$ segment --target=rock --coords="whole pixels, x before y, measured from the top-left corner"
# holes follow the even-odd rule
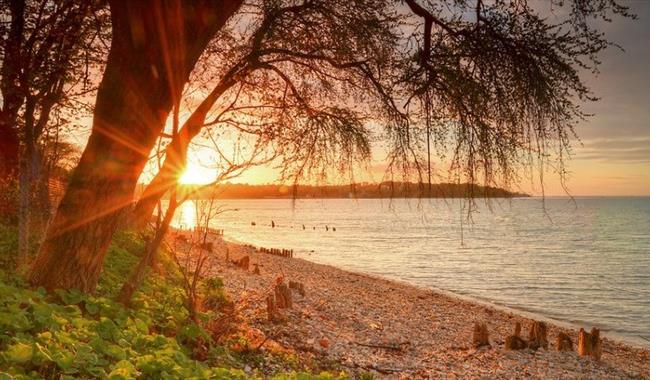
[[[478,348],[484,346],[490,346],[487,326],[485,323],[481,323],[475,322],[474,326],[473,335],[473,343],[474,347]]]
[[[529,333],[528,347],[535,350],[540,348],[548,349],[547,328],[546,323],[537,321],[533,321]]]
[[[258,264],[254,264],[253,274],[258,275],[260,275],[260,271],[259,266]]]
[[[561,332],[558,334],[556,347],[558,351],[572,351],[573,349],[573,344],[571,339],[568,334],[564,333],[565,332]]]
[[[590,356],[596,360],[600,360],[602,353],[602,342],[599,335],[600,333],[599,329],[594,327],[589,334],[582,327],[580,330],[578,336],[578,354],[581,356]]]
[[[319,340],[319,344],[322,348],[326,349],[329,348],[329,342],[327,338],[324,337]]]
[[[508,350],[519,350],[524,349],[528,346],[525,340],[520,337],[521,330],[521,326],[520,322],[516,322],[515,326],[515,330],[513,335],[507,337],[505,341],[505,348]]]

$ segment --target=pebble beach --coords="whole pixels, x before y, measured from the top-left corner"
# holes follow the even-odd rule
[[[215,238],[209,274],[222,276],[227,293],[236,304],[246,304],[241,309],[241,316],[252,329],[259,332],[266,347],[273,345],[300,355],[338,363],[343,370],[355,376],[370,372],[377,378],[398,379],[470,378],[539,379],[643,379],[650,378],[650,350],[603,337],[603,353],[600,361],[576,354],[577,329],[547,322],[549,349],[511,351],[504,348],[505,337],[512,334],[516,321],[522,323],[524,339],[533,321],[530,316],[440,291],[416,287],[405,283],[348,271],[298,258],[288,258],[261,252],[252,246],[227,241],[220,238]],[[268,321],[266,298],[279,280],[300,282],[304,286],[305,296],[293,291],[293,306],[289,309],[282,309],[280,321]],[[471,344],[474,322],[487,323],[490,345],[476,348]],[[559,332],[567,333],[573,341],[574,352],[560,352],[554,348]],[[249,269],[240,268],[232,262],[246,256],[251,260]]]

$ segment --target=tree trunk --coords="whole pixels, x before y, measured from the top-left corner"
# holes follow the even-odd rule
[[[3,193],[0,197],[0,218],[15,220],[16,212],[16,199],[14,190],[16,185],[16,177],[19,172],[19,142],[18,129],[16,124],[18,113],[24,101],[24,96],[18,87],[18,79],[20,74],[21,50],[25,20],[25,0],[10,0],[9,5],[11,19],[8,34],[3,42],[4,56],[1,69],[0,82],[0,89],[2,101],[2,108],[0,112],[0,182],[3,186]]]
[[[30,252],[31,233],[32,223],[32,210],[31,203],[33,199],[33,179],[32,160],[34,160],[35,150],[34,122],[35,102],[33,98],[28,98],[26,104],[25,110],[24,141],[24,145],[20,159],[19,176],[19,211],[18,215],[19,225],[19,247],[18,251],[20,260],[25,260],[28,256]]]
[[[156,254],[168,230],[177,206],[176,202],[172,202],[166,212],[163,220],[156,232],[153,240],[146,245],[145,251],[138,264],[122,287],[117,299],[117,301],[128,307],[135,292],[142,284],[144,280],[147,268],[154,262]]]
[[[234,78],[237,73],[237,68],[232,68],[220,82],[195,110],[165,149],[165,161],[153,180],[148,184],[133,210],[130,226],[137,230],[143,229],[147,224],[158,202],[169,189],[176,186],[178,178],[185,169],[187,161],[187,150],[192,140],[201,130],[205,123],[205,119],[209,111],[220,96],[235,84]]]
[[[90,138],[47,233],[30,275],[30,283],[51,290],[57,288],[76,288],[85,292],[94,291],[100,274],[106,250],[126,208],[130,206],[137,179],[175,101],[181,96],[182,88],[200,55],[212,37],[241,4],[239,0],[151,1],[128,2],[115,0],[110,1],[113,37],[105,71],[98,92]]]

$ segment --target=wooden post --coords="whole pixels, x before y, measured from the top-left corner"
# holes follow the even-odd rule
[[[281,283],[275,286],[275,295],[277,303],[278,308],[282,309],[285,308],[292,308],[292,302],[291,293],[289,287],[285,283]]]
[[[520,322],[516,322],[514,334],[506,338],[505,343],[505,348],[508,350],[519,350],[527,348],[527,344],[520,336],[521,330],[521,326]]]
[[[490,345],[489,341],[489,337],[487,327],[488,326],[484,323],[479,324],[477,321],[474,325],[473,336],[473,343],[474,347],[478,348],[483,346]]]
[[[250,263],[250,259],[249,256],[246,256],[234,261],[235,262],[233,263],[241,269],[248,270],[249,268]]]
[[[564,333],[565,332],[561,332],[558,334],[556,347],[558,351],[572,351],[573,349],[573,344],[571,339],[568,334]]]
[[[600,330],[594,327],[589,334],[582,327],[580,330],[578,336],[578,354],[581,356],[590,356],[596,360],[600,360],[602,353],[602,343],[599,336]]]
[[[275,301],[275,297],[273,294],[269,294],[266,299],[267,305],[267,312],[269,321],[275,321],[277,318],[278,313],[278,309],[277,305]]]
[[[305,294],[304,286],[303,284],[299,282],[289,281],[289,288],[291,289],[295,289],[300,295],[304,297],[306,293]]]
[[[537,321],[533,321],[529,331],[529,336],[528,347],[535,350],[541,347],[545,349],[549,348],[548,347],[547,332],[547,327],[545,323]]]

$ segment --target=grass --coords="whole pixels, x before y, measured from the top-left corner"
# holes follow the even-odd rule
[[[118,233],[110,247],[97,291],[91,296],[75,291],[57,291],[49,295],[42,289],[31,289],[19,274],[7,269],[0,269],[0,379],[71,379],[75,378],[126,379],[244,379],[252,378],[297,379],[341,379],[347,376],[340,374],[298,372],[305,367],[292,355],[254,354],[239,354],[212,340],[209,331],[188,320],[178,271],[168,256],[163,253],[160,262],[162,274],[152,272],[140,291],[136,293],[130,308],[125,308],[112,300],[138,259],[136,252],[142,252],[142,243],[134,234]],[[0,263],[3,268],[11,268],[16,250],[16,230],[0,224]],[[229,302],[222,291],[223,284],[220,279],[213,278],[206,281],[207,296],[217,305]],[[257,361],[278,361],[283,372],[267,374],[251,368]],[[207,321],[218,317],[215,310],[201,313],[200,318]],[[249,371],[242,370],[248,365]]]

